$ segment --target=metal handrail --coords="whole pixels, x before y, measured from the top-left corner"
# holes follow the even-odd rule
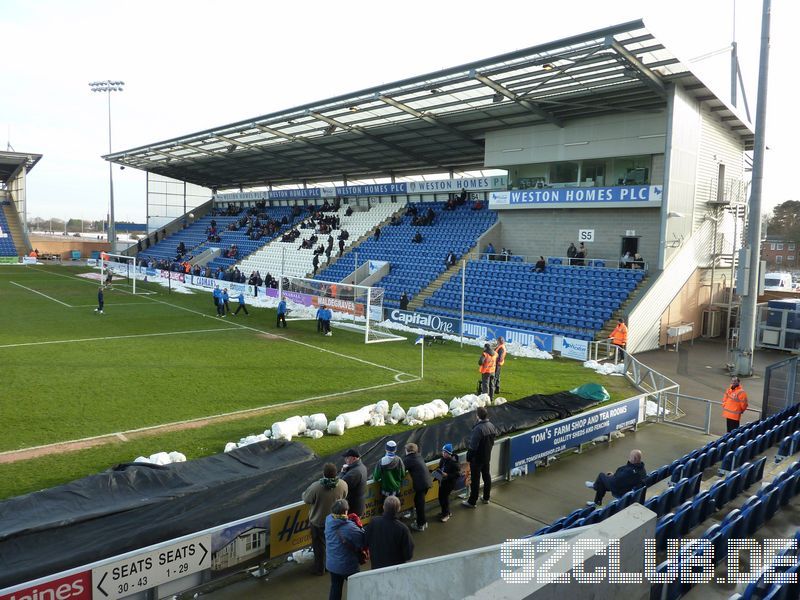
[[[555,266],[580,266],[576,264],[571,265],[569,261],[583,261],[583,266],[590,266],[600,268],[621,269],[620,265],[621,257],[614,258],[596,257],[589,257],[582,259],[569,258],[564,256],[559,256],[543,255],[548,267]],[[467,260],[487,260],[487,256],[494,256],[493,260],[499,262],[510,262],[521,262],[531,264],[535,264],[541,255],[527,255],[513,254],[506,256],[496,249],[496,253],[489,255],[484,251],[472,252],[464,255],[460,258]],[[625,270],[642,270],[646,272],[649,267],[648,263],[644,261],[644,266],[640,269],[631,267]],[[553,259],[561,260],[561,265],[554,265],[549,262]],[[603,265],[595,264],[602,261]]]
[[[705,403],[706,407],[705,413],[705,423],[703,427],[686,423],[680,423],[673,421],[669,423],[686,428],[701,431],[706,434],[711,434],[712,405],[722,406],[724,404],[720,401],[683,394],[677,392],[667,391],[663,393],[666,396],[671,396],[675,398],[675,407],[679,406],[680,399]],[[761,410],[749,408],[744,412],[752,413],[756,413],[760,419]]]

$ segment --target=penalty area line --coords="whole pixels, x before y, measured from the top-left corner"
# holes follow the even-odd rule
[[[33,289],[20,284],[13,281],[9,281],[9,283],[18,287],[34,293],[39,295],[47,299],[67,307],[72,308],[73,306],[56,299],[43,293]]]

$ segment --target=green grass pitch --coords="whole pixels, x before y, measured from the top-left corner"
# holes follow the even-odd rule
[[[358,333],[334,328],[334,337],[319,336],[314,321],[289,322],[289,329],[275,329],[275,311],[250,307],[250,316],[216,318],[210,293],[178,294],[156,284],[136,283],[154,294],[133,296],[117,284],[105,294],[105,314],[95,314],[97,282],[79,277],[87,268],[45,266],[0,268],[0,294],[5,315],[0,335],[0,453],[122,432],[113,442],[73,452],[48,452],[42,457],[12,462],[0,461],[0,499],[63,483],[154,452],[178,450],[190,459],[221,452],[225,443],[266,429],[274,422],[296,414],[325,413],[329,418],[383,398],[406,408],[438,398],[448,400],[475,390],[479,349],[454,343],[425,347],[425,378],[419,381],[420,347],[409,341],[366,345]],[[509,357],[504,371],[502,395],[512,400],[534,393],[554,393],[588,382],[602,383],[616,401],[635,393],[623,378],[600,376],[570,360],[544,361]],[[399,425],[376,429],[367,426],[306,443],[322,455],[404,428]],[[189,429],[134,431],[205,418],[213,419]],[[242,412],[262,408],[258,414]]]

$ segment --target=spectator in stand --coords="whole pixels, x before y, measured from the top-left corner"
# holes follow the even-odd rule
[[[382,496],[396,496],[399,492],[401,486],[405,475],[405,468],[401,459],[395,455],[397,447],[395,440],[388,440],[385,446],[385,454],[374,468],[373,475],[373,480],[380,484]]]
[[[244,310],[245,315],[249,315],[245,302],[245,299],[243,291],[240,291],[238,298],[238,306],[234,314],[235,317],[238,314],[240,310]]]
[[[338,255],[340,258],[343,254],[343,253],[345,246],[345,242],[343,239],[339,239],[338,245],[339,249],[339,253]]]
[[[632,268],[637,269],[644,269],[644,261],[642,257],[639,253],[636,253],[632,261]]]
[[[462,188],[461,192],[457,198],[456,202],[457,206],[461,206],[465,204],[467,200],[468,196],[468,194],[465,188]]]
[[[318,270],[319,264],[319,255],[315,251],[312,261],[313,272],[312,277],[316,275]]]
[[[367,487],[368,475],[366,467],[361,460],[359,452],[355,449],[351,448],[344,453],[344,464],[340,473],[340,478],[347,483],[348,487],[347,499],[350,506],[350,510],[360,517],[364,517],[365,507],[365,496]]]
[[[414,547],[413,539],[407,526],[399,520],[399,515],[401,504],[397,497],[391,496],[385,499],[383,505],[383,515],[372,518],[365,528],[366,544],[370,551],[371,569],[376,569],[405,563],[412,558]]]
[[[283,328],[287,328],[286,319],[285,317],[287,310],[285,298],[286,297],[282,296],[278,305],[277,310],[277,320],[276,327],[280,327],[282,322]]]
[[[472,208],[473,211],[477,211],[481,210],[485,207],[484,206],[483,202],[480,199],[476,200],[475,201]]]
[[[312,484],[303,492],[302,497],[303,502],[310,505],[309,518],[314,556],[314,565],[311,571],[314,575],[324,575],[325,570],[326,540],[325,530],[326,526],[326,517],[330,514],[333,504],[337,501],[346,498],[348,491],[347,483],[338,478],[335,465],[331,463],[326,463],[323,468],[322,478]]]
[[[379,241],[381,235],[381,231],[380,227],[376,227],[374,234],[374,239],[376,242]]]
[[[446,202],[446,204],[443,209],[443,210],[448,211],[452,211],[456,209],[456,202],[455,198],[451,195]]]
[[[492,243],[491,242],[486,246],[485,251],[485,255],[487,256],[488,260],[493,260],[495,259],[494,254],[495,256],[495,249]]]
[[[457,260],[455,255],[451,250],[448,254],[446,258],[445,263],[447,268],[451,267],[455,265]]]
[[[349,205],[345,212],[345,216],[349,217],[350,216],[353,214],[352,206],[351,208]]]
[[[435,215],[434,210],[430,207],[429,207],[426,213],[424,225],[432,225],[434,221]]]
[[[588,258],[588,250],[583,242],[581,242],[578,248],[578,252],[575,258],[579,260],[578,265],[582,266],[586,264],[584,260]]]
[[[621,258],[619,264],[620,268],[627,269],[631,268],[633,260],[633,258],[628,250]]]
[[[406,216],[416,217],[418,214],[418,210],[416,205],[414,204],[409,204],[406,212]]]
[[[610,491],[615,498],[620,498],[628,492],[643,486],[647,475],[642,458],[642,450],[635,449],[630,452],[628,462],[624,465],[618,468],[614,474],[608,473],[600,473],[594,482],[590,481],[585,482],[585,486],[596,491],[595,500],[586,504],[597,506],[601,505],[605,492]]]
[[[538,273],[545,273],[546,269],[546,262],[543,256],[540,256],[540,258],[535,264],[534,269],[533,267],[533,272]]]
[[[391,220],[390,225],[393,226],[397,226],[402,224],[402,218],[398,215],[394,215]]]
[[[488,420],[488,412],[485,407],[479,407],[476,412],[478,421],[472,429],[467,455],[467,459],[470,463],[471,480],[470,485],[470,494],[468,499],[462,502],[462,505],[468,508],[476,508],[479,494],[480,480],[483,479],[483,491],[482,502],[487,505],[490,501],[491,483],[490,463],[491,459],[491,454],[495,438],[499,435],[499,430]]]
[[[576,256],[577,252],[577,248],[575,246],[573,242],[571,242],[569,246],[566,254],[568,259],[567,263],[568,265],[572,265],[573,264],[573,260]]]
[[[400,300],[399,301],[399,305],[401,310],[407,310],[409,302],[409,299],[405,291],[404,291],[401,296]]]
[[[441,512],[438,519],[443,523],[448,521],[451,517],[449,501],[450,494],[454,489],[460,475],[460,469],[458,456],[453,450],[452,444],[446,442],[442,449],[442,455],[438,467],[433,473],[433,478],[439,480],[439,489],[438,498]]]
[[[412,239],[412,243],[421,243],[423,242],[423,238],[420,232],[418,230]]]
[[[323,313],[324,307],[320,305],[317,309],[315,315],[317,322],[317,333],[324,333],[323,324]]]
[[[416,522],[411,525],[411,528],[421,532],[428,528],[425,513],[425,498],[429,490],[433,484],[430,472],[419,452],[419,448],[415,443],[410,443],[405,445],[405,452],[406,456],[403,460],[404,466],[412,481],[412,485],[414,492],[414,502]]]

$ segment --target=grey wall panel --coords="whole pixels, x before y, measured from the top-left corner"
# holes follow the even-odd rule
[[[621,251],[621,239],[628,230],[634,230],[636,236],[640,236],[639,247],[643,257],[649,264],[657,257],[660,208],[631,209],[550,209],[499,211],[501,246],[507,247],[516,254],[532,256],[565,256],[569,242],[577,243],[578,230],[592,228],[595,232],[595,242],[587,244],[590,258],[618,259]]]

